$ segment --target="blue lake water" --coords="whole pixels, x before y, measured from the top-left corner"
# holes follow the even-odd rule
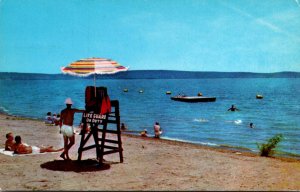
[[[121,120],[132,130],[140,130],[147,129],[149,133],[153,135],[153,123],[158,121],[163,129],[163,138],[168,139],[180,140],[207,145],[218,146],[232,146],[250,149],[254,151],[258,151],[256,143],[264,143],[268,139],[278,133],[283,134],[284,140],[279,143],[278,149],[285,153],[300,154],[300,96],[300,79],[296,78],[217,78],[215,79],[135,79],[131,80],[125,79],[117,80],[107,79],[96,80],[97,86],[106,86],[111,100],[117,99],[120,103]],[[0,111],[9,114],[41,119],[50,111],[58,113],[65,107],[64,100],[70,96],[74,102],[73,107],[84,109],[84,95],[85,87],[93,84],[93,79],[78,79],[70,80],[0,80]],[[188,95],[196,95],[199,91],[205,96],[217,96],[216,102],[198,103],[187,103],[170,100],[170,95],[166,95],[166,91],[171,91],[173,95],[184,93]],[[234,112],[226,111],[233,104],[241,110]],[[80,123],[81,115],[76,114],[75,125]],[[256,94],[261,94],[265,97],[260,100],[255,98]],[[249,129],[249,122],[254,122],[255,128]],[[128,88],[129,92],[123,92],[124,88]],[[145,92],[139,93],[140,88]]]

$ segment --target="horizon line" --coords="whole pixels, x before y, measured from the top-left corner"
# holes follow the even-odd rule
[[[146,69],[141,69],[137,70],[132,70],[124,71],[122,72],[139,71],[166,71],[183,72],[196,73],[200,72],[209,73],[245,73],[262,74],[266,74],[283,73],[300,73],[300,71],[287,71],[269,72],[259,72],[241,71],[191,71],[177,70],[173,70],[155,69],[148,70]],[[0,71],[0,73],[10,73],[27,74],[33,74],[50,75],[66,75],[68,74],[58,73],[47,73],[29,72],[10,72]],[[105,75],[112,75],[110,74],[102,74]]]

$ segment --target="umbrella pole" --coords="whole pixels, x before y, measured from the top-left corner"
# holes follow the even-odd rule
[[[96,97],[96,74],[94,72],[94,83],[95,95],[95,99]]]

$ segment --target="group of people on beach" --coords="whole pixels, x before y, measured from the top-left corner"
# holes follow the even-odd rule
[[[73,103],[70,97],[65,100],[66,108],[61,111],[61,115],[55,120],[57,121],[53,121],[53,119],[51,116],[51,112],[48,112],[45,120],[45,124],[47,119],[47,123],[55,123],[60,126],[60,132],[63,136],[64,144],[64,148],[58,149],[54,149],[53,146],[41,146],[37,147],[35,146],[31,146],[27,144],[22,142],[21,136],[16,136],[14,139],[13,133],[7,133],[6,136],[7,139],[5,143],[5,150],[12,151],[17,154],[28,154],[32,153],[34,154],[48,152],[54,152],[63,151],[60,156],[62,158],[65,160],[70,160],[69,153],[69,149],[74,145],[75,141],[74,131],[73,127],[74,113],[78,112],[82,112],[86,111],[84,110],[75,109],[71,107]]]
[[[154,138],[160,138],[160,136],[162,133],[162,128],[160,126],[159,122],[155,122],[154,127],[153,125],[154,131]],[[144,137],[148,137],[147,133],[148,135],[147,129],[144,129],[144,131],[140,132],[140,136]]]
[[[7,139],[5,143],[5,150],[14,151],[14,153],[19,154],[38,153],[63,151],[60,156],[62,158],[65,160],[70,160],[69,153],[70,148],[75,144],[75,136],[73,127],[74,115],[76,112],[82,113],[86,111],[78,109],[72,107],[73,102],[70,97],[65,100],[66,108],[61,111],[60,115],[53,114],[51,117],[51,112],[48,112],[45,118],[45,123],[49,123],[59,125],[60,129],[60,133],[62,134],[64,142],[64,148],[58,149],[54,149],[53,146],[41,146],[37,147],[35,146],[31,146],[27,144],[22,142],[21,136],[13,137],[13,133],[7,133],[6,136]],[[154,138],[159,138],[162,133],[162,130],[160,126],[159,122],[155,122],[153,127],[154,131]],[[139,134],[143,137],[148,137],[148,133],[146,129]],[[227,111],[240,111],[233,105]],[[124,130],[128,129],[122,122],[121,129]],[[253,128],[253,123],[250,123],[250,128]]]
[[[76,109],[71,107],[73,103],[70,97],[65,100],[66,108],[61,111],[60,115],[53,114],[51,117],[51,112],[48,112],[45,118],[45,122],[50,124],[59,125],[60,129],[60,133],[62,134],[64,142],[64,148],[58,149],[54,149],[53,146],[31,146],[27,144],[22,142],[21,136],[17,135],[14,139],[13,133],[7,133],[6,136],[7,139],[5,143],[5,150],[13,151],[17,154],[28,154],[32,153],[34,154],[48,152],[53,152],[64,151],[60,155],[61,158],[65,160],[70,160],[69,153],[70,148],[75,144],[75,133],[73,128],[74,114],[78,112],[81,113],[85,112],[85,110]],[[159,123],[155,121],[154,128],[154,137],[159,139],[162,132],[162,130]],[[145,131],[140,135],[146,137],[147,137],[147,130],[143,130]],[[123,122],[121,129],[126,129],[126,128]]]
[[[45,117],[45,121],[44,119],[45,124],[50,125],[55,125],[55,126],[59,125],[60,118],[60,114],[53,113],[53,115],[50,114],[52,114],[51,112],[47,112],[46,116]]]

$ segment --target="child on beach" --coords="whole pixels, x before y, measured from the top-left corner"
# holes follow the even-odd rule
[[[6,139],[7,139],[5,143],[5,150],[10,151],[14,151],[15,143],[13,133],[9,132],[11,133],[7,133],[6,135]]]
[[[126,130],[127,128],[123,122],[121,125],[121,130]]]
[[[140,136],[143,137],[148,137],[147,134],[147,130],[145,128],[144,131],[140,132]]]

